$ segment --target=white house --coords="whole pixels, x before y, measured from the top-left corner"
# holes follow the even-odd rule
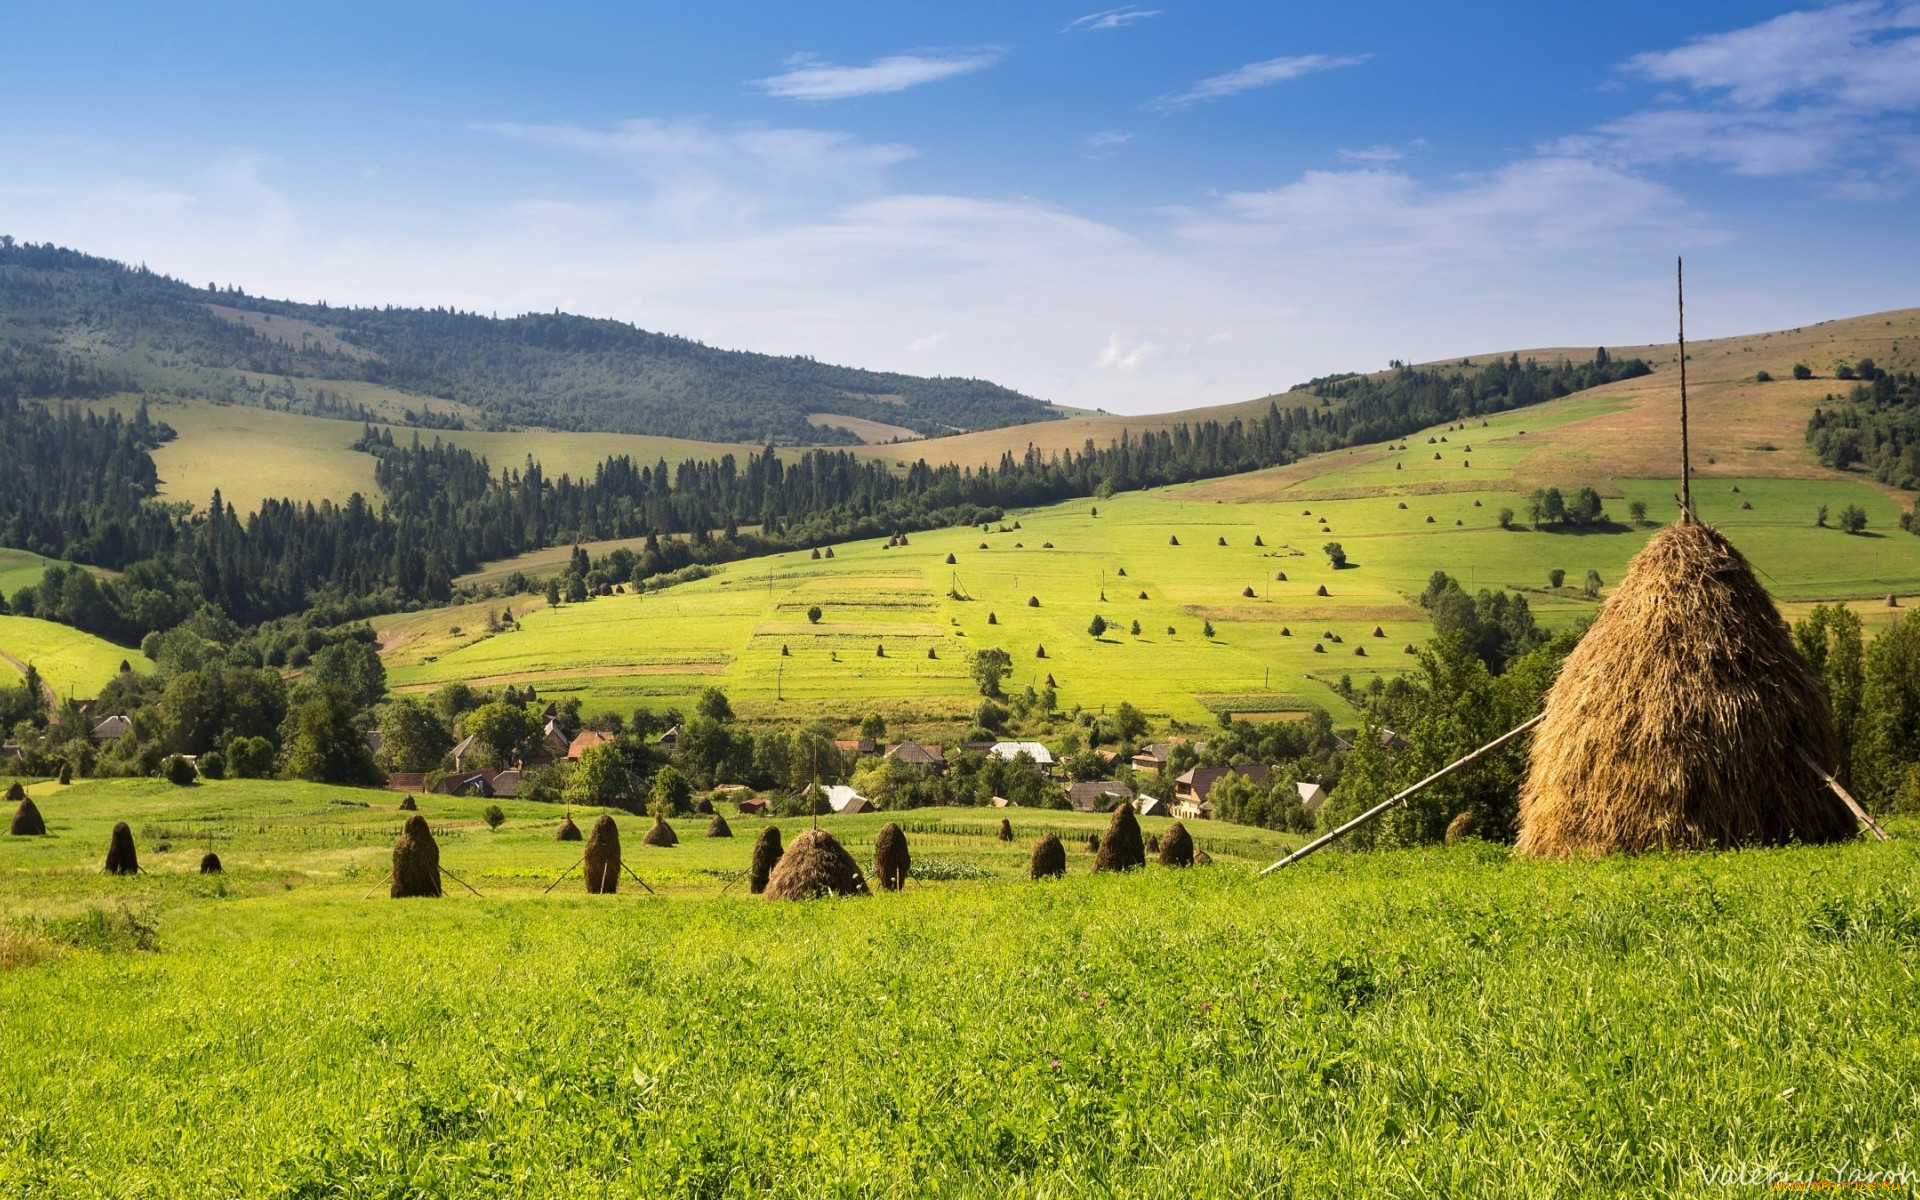
[[[859,793],[849,785],[838,784],[822,786],[828,805],[835,814],[855,814],[873,811],[875,807],[870,800]]]
[[[1316,783],[1300,782],[1295,785],[1303,807],[1309,812],[1317,812],[1326,802],[1328,795],[1322,786]]]

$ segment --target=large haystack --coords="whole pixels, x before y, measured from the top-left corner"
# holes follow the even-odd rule
[[[1145,866],[1144,838],[1131,804],[1119,804],[1113,810],[1108,829],[1100,841],[1095,864],[1095,871],[1123,871]]]
[[[1030,879],[1036,880],[1063,877],[1067,869],[1066,852],[1059,838],[1054,833],[1046,833],[1035,843],[1030,863]]]
[[[769,826],[764,828],[755,843],[751,858],[749,876],[751,894],[758,895],[764,893],[772,873],[783,855],[781,836],[777,826]]]
[[[1798,756],[1800,747],[1827,768],[1838,764],[1837,744],[1823,687],[1791,642],[1789,632],[1742,555],[1713,528],[1692,521],[1661,530],[1636,557],[1590,630],[1566,660],[1545,702],[1545,719],[1534,733],[1528,776],[1520,794],[1518,851],[1538,857],[1840,840],[1856,831],[1848,811]]]
[[[874,847],[875,861],[875,873],[883,890],[902,891],[911,866],[911,859],[905,834],[896,823],[888,822],[877,834]]]
[[[868,894],[868,886],[854,859],[830,832],[815,828],[803,832],[788,846],[768,880],[764,894],[769,900],[803,900],[830,895],[839,896]]]
[[[398,806],[398,810],[409,812],[417,811],[417,804],[414,797],[410,794],[404,795]]]
[[[705,836],[709,838],[731,838],[733,834],[723,815],[715,814],[709,824]]]
[[[199,873],[203,875],[223,874],[223,865],[217,853],[210,850],[200,859]]]
[[[1192,838],[1181,822],[1176,821],[1168,827],[1161,841],[1158,861],[1161,866],[1183,868],[1193,866],[1194,846]]]
[[[583,835],[576,823],[574,823],[569,813],[564,818],[560,826],[556,829],[555,840],[561,842],[577,842],[583,840]]]
[[[129,826],[124,822],[117,822],[111,831],[109,848],[103,868],[104,872],[111,875],[134,875],[140,871],[135,844]]]
[[[442,896],[438,846],[424,818],[416,813],[408,817],[393,848],[390,898],[425,897]]]
[[[656,814],[655,822],[643,837],[643,845],[651,847],[670,847],[677,846],[679,840],[675,832],[662,815]]]
[[[12,819],[9,832],[13,836],[43,836],[47,833],[43,817],[31,798],[23,797],[19,801]]]
[[[582,867],[588,894],[616,894],[622,867],[622,858],[617,824],[611,816],[603,814],[597,819],[586,842]]]

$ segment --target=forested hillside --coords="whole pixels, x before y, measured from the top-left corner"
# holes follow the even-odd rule
[[[281,380],[365,381],[423,397],[416,423],[439,424],[427,400],[453,402],[478,411],[489,426],[637,433],[711,440],[801,444],[853,439],[807,422],[808,413],[837,414],[907,427],[929,435],[1039,421],[1056,414],[1040,401],[984,380],[909,376],[717,348],[615,322],[556,313],[500,319],[446,309],[346,308],[263,299],[232,288],[203,287],[75,251],[0,237],[0,398],[89,398],[125,390],[164,390],[238,403],[284,403],[295,394]],[[335,415],[371,417],[311,386],[308,401]]]

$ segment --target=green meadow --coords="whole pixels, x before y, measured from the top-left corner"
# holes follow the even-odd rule
[[[0,1196],[668,1197],[1538,1195],[1719,1196],[1703,1172],[1897,1168],[1920,1159],[1912,1118],[1920,1045],[1908,1033],[1920,923],[1914,827],[1890,843],[1562,863],[1522,861],[1485,843],[1372,855],[1325,854],[1263,881],[1253,867],[1286,840],[1235,828],[1213,867],[1098,876],[1075,850],[1067,879],[1032,885],[1019,871],[1035,832],[1097,825],[1097,818],[1015,810],[1013,846],[988,836],[1000,813],[924,809],[902,815],[922,877],[899,894],[778,906],[727,888],[761,822],[735,817],[733,840],[703,839],[704,820],[679,822],[679,848],[640,849],[641,818],[621,818],[628,862],[659,891],[585,897],[576,876],[542,894],[579,850],[550,840],[558,810],[508,802],[502,830],[487,831],[477,801],[425,800],[447,867],[484,894],[394,902],[378,887],[399,819],[390,794],[296,784],[106,781],[34,788],[52,836],[0,842]],[[125,880],[96,873],[112,819],[133,826],[148,874]],[[823,820],[866,858],[879,816]],[[210,834],[228,873],[193,874]]]
[[[707,578],[654,592],[521,613],[519,629],[487,635],[485,604],[376,622],[410,630],[387,657],[392,685],[422,691],[453,680],[533,684],[544,694],[579,695],[589,709],[684,704],[704,686],[722,686],[748,719],[843,718],[877,706],[894,718],[947,729],[963,723],[977,699],[967,665],[969,651],[998,645],[1013,656],[1013,689],[1054,680],[1062,707],[1099,710],[1127,699],[1157,717],[1204,723],[1220,712],[1284,713],[1315,704],[1352,718],[1330,683],[1396,674],[1431,633],[1416,598],[1436,569],[1456,575],[1465,587],[1520,590],[1547,625],[1581,619],[1597,606],[1580,588],[1591,569],[1610,587],[1656,526],[1628,524],[1628,504],[1642,500],[1655,521],[1671,515],[1678,481],[1573,477],[1561,487],[1599,486],[1614,522],[1602,530],[1533,530],[1525,526],[1525,499],[1508,479],[1553,432],[1564,446],[1582,421],[1617,408],[1607,397],[1578,397],[1465,429],[1414,434],[1404,452],[1381,445],[1227,479],[1014,512],[991,527],[914,533],[906,546],[887,547],[884,538],[836,546],[832,560],[795,552],[729,564]],[[1888,593],[1920,593],[1920,540],[1898,530],[1900,504],[1862,482],[1834,478],[1696,480],[1694,510],[1730,534],[1781,602],[1857,599],[1871,630],[1902,611],[1884,606]],[[1853,503],[1870,514],[1864,536],[1814,526],[1820,504],[1836,514]],[[1337,540],[1350,564],[1335,571],[1322,547]],[[1110,625],[1099,639],[1087,632],[1096,612]],[[1515,510],[1519,527],[1501,528],[1501,509]],[[1567,572],[1561,589],[1548,586],[1552,569]]]
[[[153,671],[153,663],[137,651],[59,623],[27,617],[0,615],[0,652],[34,667],[60,698],[90,699],[118,672],[122,663],[141,673]]]

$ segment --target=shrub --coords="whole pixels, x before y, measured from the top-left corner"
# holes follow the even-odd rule
[[[1089,632],[1091,636],[1097,639],[1103,636],[1108,628],[1108,624],[1102,615],[1096,613],[1091,620],[1089,627]]]
[[[482,817],[491,831],[495,831],[504,824],[506,817],[503,809],[497,804],[490,804],[482,811]]]
[[[1804,380],[1811,379],[1813,375],[1811,368],[1803,363],[1796,363],[1792,369],[1793,378],[1797,380]]]
[[[195,783],[196,773],[194,766],[185,757],[178,755],[171,755],[161,764],[161,775],[176,786],[187,786]]]
[[[1202,632],[1204,638],[1211,639],[1215,637],[1215,629],[1210,620],[1204,622]]]
[[[1850,505],[1842,510],[1839,519],[1840,527],[1849,534],[1859,534],[1867,528],[1868,520],[1866,512],[1857,505]]]
[[[198,770],[200,775],[206,779],[217,780],[224,778],[225,772],[225,764],[223,756],[216,750],[210,750],[198,758]],[[68,770],[63,764],[62,771]]]
[[[1329,558],[1331,566],[1336,570],[1344,568],[1347,564],[1347,557],[1341,544],[1337,542],[1328,542],[1323,547],[1323,551]]]
[[[1765,383],[1772,382],[1773,378],[1768,371],[1763,369],[1756,372],[1755,381],[1758,383]]]
[[[815,605],[808,608],[806,616],[810,623],[817,624],[821,619],[822,615],[822,611],[819,606]]]
[[[1552,588],[1558,589],[1564,584],[1566,573],[1563,569],[1556,568],[1549,571],[1549,581]]]

